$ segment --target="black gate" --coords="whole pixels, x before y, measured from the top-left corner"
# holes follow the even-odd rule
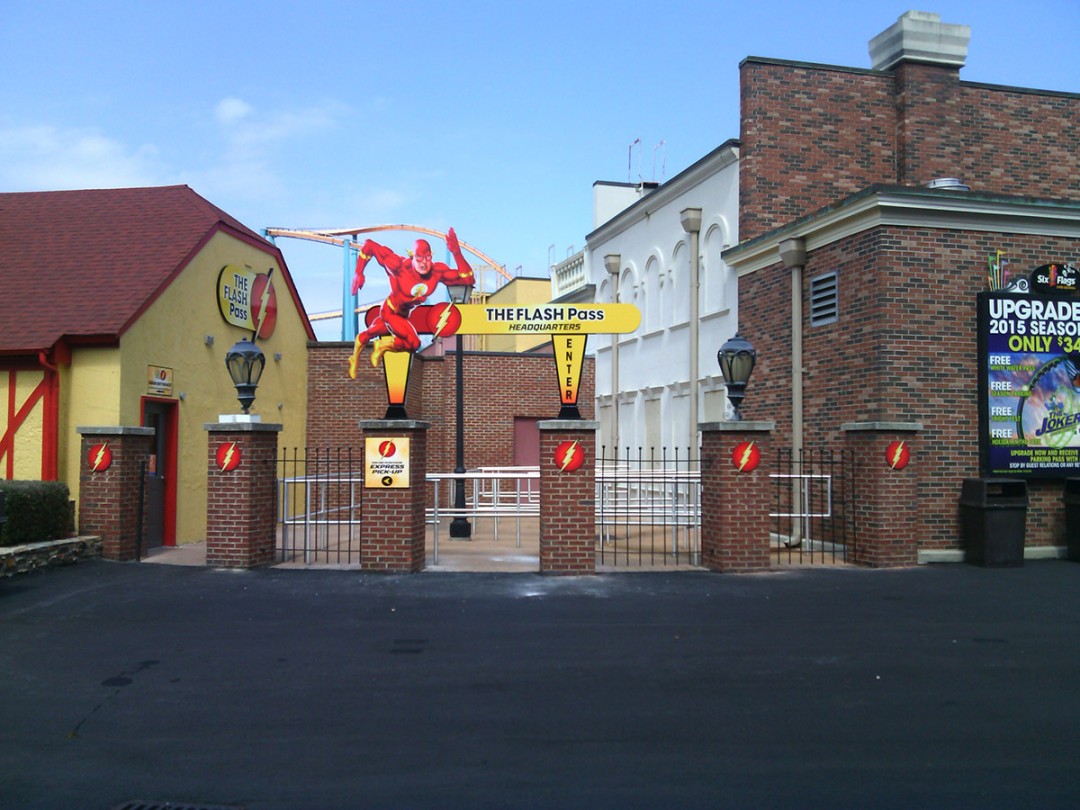
[[[283,563],[360,566],[360,523],[363,486],[362,454],[359,449],[345,448],[297,448],[283,450],[278,459],[278,498],[279,508],[276,547],[277,562]]]
[[[651,451],[609,456],[607,448],[602,448],[596,471],[596,524],[597,534],[596,561],[598,566],[645,568],[677,566],[696,566],[700,564],[700,548],[701,486],[699,462],[687,452]]]
[[[837,564],[854,560],[857,532],[854,497],[854,457],[845,450],[803,450],[797,453],[789,448],[778,450],[774,471],[770,476],[773,486],[773,499],[770,515],[774,522],[771,540],[774,562],[781,564]]]

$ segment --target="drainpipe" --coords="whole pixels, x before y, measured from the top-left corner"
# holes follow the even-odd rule
[[[613,458],[617,458],[619,442],[619,420],[617,396],[619,383],[618,373],[619,369],[619,351],[618,335],[612,334],[611,369],[612,429]],[[612,303],[618,303],[618,290],[619,274],[621,267],[621,254],[606,254],[604,258],[604,265],[611,278],[612,286]]]
[[[699,330],[699,238],[702,215],[702,208],[686,208],[679,214],[683,229],[690,235],[690,268],[689,291],[690,312],[689,347],[689,435],[690,462],[697,459],[698,433]]]
[[[801,468],[804,433],[803,392],[803,295],[803,273],[806,261],[805,238],[790,238],[779,243],[780,256],[785,268],[791,269],[792,289],[791,322],[791,346],[792,368],[791,396],[792,404],[792,446],[793,458],[798,466],[798,475],[802,472]],[[793,512],[799,515],[802,511],[802,478],[796,478],[793,493]],[[794,532],[790,545],[798,546],[803,538],[802,521],[796,520],[793,525]]]

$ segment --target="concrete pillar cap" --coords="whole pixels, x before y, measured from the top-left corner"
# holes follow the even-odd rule
[[[965,64],[971,33],[970,26],[941,23],[940,15],[928,12],[908,11],[887,29],[873,38],[869,43],[869,53],[873,70],[890,70],[902,61],[910,61],[956,67],[961,67]]]

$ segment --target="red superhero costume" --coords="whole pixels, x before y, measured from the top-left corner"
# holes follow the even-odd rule
[[[417,332],[409,320],[409,314],[414,307],[425,302],[440,282],[446,284],[474,284],[473,271],[463,255],[455,233],[452,227],[446,235],[446,244],[456,263],[456,270],[444,263],[433,261],[430,244],[425,239],[418,239],[409,257],[401,257],[388,248],[369,239],[364,242],[357,260],[352,288],[353,295],[365,284],[364,268],[372,257],[387,271],[391,292],[381,306],[378,315],[368,329],[357,336],[349,363],[349,376],[354,379],[363,345],[376,338],[372,355],[372,365],[377,367],[382,356],[387,351],[401,351],[414,352],[422,345]]]

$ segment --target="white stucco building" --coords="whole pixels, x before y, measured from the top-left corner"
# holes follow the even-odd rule
[[[590,337],[589,349],[596,354],[596,413],[601,425],[598,444],[608,449],[618,446],[620,455],[678,450],[680,458],[697,451],[699,422],[722,420],[731,410],[715,355],[723,342],[735,333],[737,322],[737,288],[734,273],[721,259],[721,251],[738,243],[738,141],[728,141],[664,184],[595,183],[594,188],[594,229],[588,236],[585,250],[552,268],[553,298],[633,303],[642,311],[642,325],[634,334]],[[696,318],[692,306],[695,268],[698,276]],[[692,234],[700,209],[700,230]],[[696,241],[697,262],[692,261]]]

